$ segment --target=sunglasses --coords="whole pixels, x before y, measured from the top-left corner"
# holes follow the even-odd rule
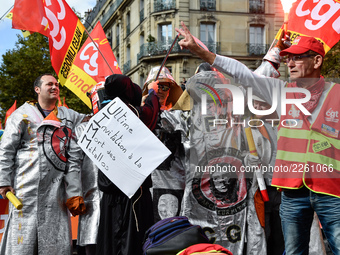
[[[304,58],[313,57],[317,55],[310,54],[306,54],[308,55],[293,56],[284,58],[284,62],[287,64],[291,61],[295,62],[300,60]]]
[[[158,84],[158,90],[167,91],[171,88],[170,87],[166,85]]]

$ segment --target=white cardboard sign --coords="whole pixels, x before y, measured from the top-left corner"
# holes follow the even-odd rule
[[[90,119],[78,142],[80,146],[87,155],[110,180],[123,192],[130,198],[132,197],[150,173],[160,165],[171,153],[167,148],[123,102],[118,98],[116,98]]]

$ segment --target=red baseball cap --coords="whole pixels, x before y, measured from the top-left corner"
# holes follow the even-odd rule
[[[325,51],[322,43],[313,37],[303,36],[299,36],[292,42],[292,46],[280,52],[280,56],[284,56],[290,53],[291,54],[301,54],[306,52],[309,50],[311,50],[319,54],[323,57],[325,56]]]

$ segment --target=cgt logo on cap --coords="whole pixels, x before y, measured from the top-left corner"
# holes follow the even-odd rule
[[[292,45],[297,45],[299,42],[301,38],[300,36],[296,38],[292,43]]]

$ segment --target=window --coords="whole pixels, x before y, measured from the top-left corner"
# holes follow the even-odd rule
[[[127,13],[126,18],[126,35],[129,35],[130,33],[130,13]]]
[[[143,85],[145,81],[144,79],[144,75],[140,75],[139,78],[139,86],[142,87],[143,87]]]
[[[141,0],[140,3],[140,21],[141,23],[144,19],[144,0]]]
[[[126,51],[126,61],[124,65],[123,66],[123,74],[127,73],[131,68],[131,57],[130,59],[131,55],[130,57],[131,54],[130,49],[130,45],[128,45]]]
[[[167,48],[169,46],[171,46],[172,42],[172,24],[162,24],[164,25],[159,25],[159,42]]]
[[[213,24],[206,24],[202,23],[201,25],[200,23],[200,38],[203,43],[206,42],[215,42],[215,25]]]
[[[176,0],[154,0],[154,11],[156,12],[169,10],[177,8],[176,7]]]
[[[266,46],[264,42],[265,35],[264,34],[264,26],[260,25],[251,25],[249,29],[249,50],[248,50],[250,54],[256,54],[254,55],[264,54],[266,50]]]
[[[209,51],[214,52],[216,52],[216,48],[215,31],[215,24],[200,23],[200,39],[204,45],[205,44],[208,47]]]
[[[127,51],[126,60],[129,61],[130,61],[130,57],[131,53],[130,54],[131,49],[130,51],[130,46],[127,47]]]
[[[116,56],[116,61],[117,61],[119,68],[120,66],[120,57],[119,53],[117,54],[116,54],[115,58]]]
[[[264,29],[263,26],[250,26],[249,35],[249,43],[254,44],[263,44],[264,33]]]
[[[116,27],[116,45],[119,45],[120,41],[120,28],[118,24]]]
[[[172,76],[172,66],[166,66],[166,67],[169,71]]]
[[[252,13],[265,13],[265,1],[263,0],[249,0],[249,12]]]
[[[200,10],[216,10],[216,1],[214,0],[200,0]]]
[[[140,34],[139,43],[139,44],[141,47],[144,43],[144,34]]]

